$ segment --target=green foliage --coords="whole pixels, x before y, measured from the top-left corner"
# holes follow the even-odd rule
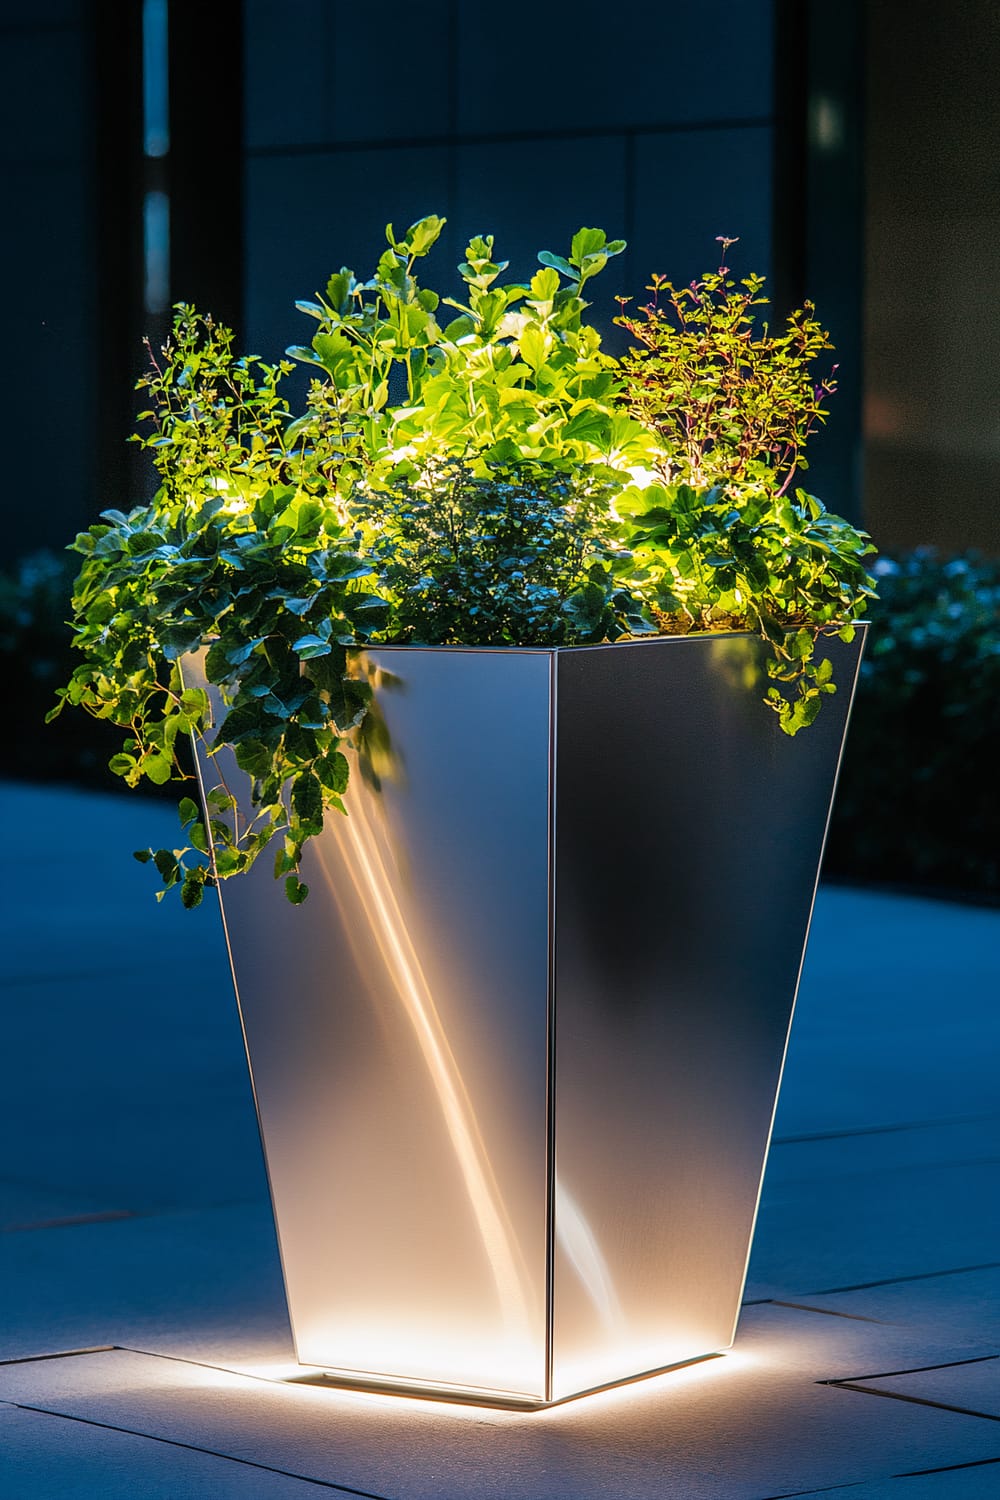
[[[368,489],[419,478],[458,461],[476,478],[488,479],[498,468],[540,463],[560,468],[619,462],[642,453],[642,431],[614,403],[616,362],[601,351],[599,333],[584,321],[583,287],[625,243],[608,241],[601,230],[580,230],[566,259],[542,253],[544,264],[527,286],[500,281],[508,263],[495,260],[493,236],[472,238],[459,269],[465,288],[464,299],[443,298],[418,284],[414,264],[436,241],[444,220],[430,219],[413,226],[399,242],[388,226],[389,246],[370,281],[362,282],[346,267],[329,280],[325,295],[296,305],[319,323],[310,345],[289,348],[288,354],[324,372],[311,382],[307,411],[284,434],[287,445],[297,445],[299,470],[308,485],[314,476],[349,501],[360,482]],[[399,405],[390,400],[393,390],[406,397]]]
[[[185,847],[137,853],[192,907],[208,885],[244,871],[271,845],[276,876],[295,905],[309,894],[299,875],[302,849],[331,812],[344,813],[351,751],[374,781],[386,750],[357,648],[370,641],[555,646],[679,628],[761,630],[774,648],[769,702],[790,734],[811,721],[833,683],[814,649],[819,632],[846,629],[870,585],[861,563],[866,540],[803,493],[784,494],[807,431],[818,415],[795,384],[818,335],[810,321],[732,370],[726,362],[747,318],[736,316],[732,283],[707,277],[697,306],[675,294],[705,348],[673,358],[654,308],[644,324],[654,381],[642,377],[640,353],[616,363],[586,319],[585,287],[625,245],[592,228],[578,230],[565,257],[544,251],[529,284],[507,282],[491,236],[472,238],[460,268],[464,291],[453,300],[419,284],[415,268],[438,240],[444,220],[429,216],[398,236],[391,224],[374,274],[363,282],[346,266],[298,310],[313,321],[312,339],[286,351],[313,371],[304,412],[290,411],[281,383],[294,366],[235,357],[230,333],[181,305],[170,340],[139,385],[150,397],[139,442],[151,452],[162,482],[154,501],[125,515],[111,510],[72,544],[83,560],[73,597],[75,644],[84,658],[58,697],[125,731],[110,768],[131,786],[184,776],[177,749],[192,735],[207,750],[228,745],[254,788],[248,816],[222,778],[208,793],[206,819],[189,797],[180,804]],[[697,449],[683,446],[665,413],[678,398],[697,410]],[[216,689],[225,711],[212,726],[207,687]],[[702,398],[709,367],[725,400]],[[182,675],[181,661],[198,654],[198,676]]]
[[[777,713],[782,729],[791,736],[815,720],[824,696],[835,691],[830,660],[816,651],[823,635],[853,636],[850,622],[858,618],[874,590],[863,560],[872,550],[865,536],[840,518],[829,514],[818,500],[799,490],[791,498],[733,486],[700,492],[683,483],[666,485],[653,481],[626,489],[614,503],[623,521],[622,532],[634,558],[632,586],[662,633],[686,633],[693,630],[756,630],[771,647],[766,703]]]
[[[658,469],[665,483],[686,483],[695,489],[752,485],[770,493],[786,494],[797,471],[807,467],[803,450],[813,427],[827,417],[822,401],[837,388],[832,373],[815,381],[810,369],[821,352],[832,349],[828,334],[816,320],[811,302],[790,315],[785,330],[774,335],[765,323],[757,333],[755,309],[767,305],[762,276],[751,274],[737,283],[725,265],[680,289],[658,274],[651,281],[652,300],[631,316],[624,314],[615,320],[634,337],[638,346],[623,359],[629,413],[659,436]],[[721,238],[724,256],[736,240]]]
[[[996,900],[1000,897],[1000,846],[996,802],[996,768],[1000,760],[1000,562],[971,553],[949,558],[923,549],[893,558],[883,556],[874,565],[880,596],[875,604],[838,791],[825,866],[843,877],[947,888]]]
[[[682,289],[654,275],[651,300],[636,315],[617,318],[638,343],[622,360],[622,402],[629,415],[656,436],[643,475],[616,502],[625,541],[643,570],[637,586],[660,630],[754,629],[770,643],[768,705],[777,713],[782,729],[791,736],[815,721],[824,696],[835,691],[831,663],[816,650],[823,634],[851,635],[850,623],[864,613],[875,588],[862,560],[874,551],[869,539],[801,489],[791,489],[794,475],[807,467],[803,449],[813,428],[827,416],[821,402],[836,388],[831,375],[815,382],[810,369],[818,355],[832,346],[809,305],[791,314],[784,332],[756,331],[754,309],[766,305],[761,276],[749,275],[737,283],[724,265]],[[722,238],[723,255],[736,241]]]
[[[306,490],[281,436],[289,414],[276,389],[281,369],[232,360],[227,333],[182,307],[162,362],[143,382],[154,398],[153,432],[141,440],[153,453],[164,482],[153,503],[125,515],[111,511],[72,544],[84,560],[74,589],[75,643],[85,658],[73,673],[52,716],[68,703],[119,726],[127,735],[109,768],[132,787],[187,774],[177,757],[177,746],[192,735],[208,746],[209,694],[183,679],[179,658],[202,650],[205,679],[221,689],[228,708],[217,741],[234,746],[238,764],[254,778],[254,816],[244,820],[224,780],[208,796],[215,813],[206,829],[194,822],[185,849],[147,851],[166,889],[179,885],[184,905],[197,905],[203,885],[245,870],[276,836],[282,842],[283,875],[297,872],[302,847],[329,809],[340,809],[340,741],[363,714],[370,687],[352,679],[347,645],[364,642],[386,612],[367,585],[371,569],[355,550],[356,536],[314,477]]]
[[[374,524],[369,550],[387,596],[393,601],[387,634],[394,640],[426,644],[550,646],[618,638],[639,623],[638,608],[615,579],[616,555],[602,538],[609,530],[608,502],[616,487],[593,473],[542,471],[538,465],[477,478],[464,466],[453,464],[372,496],[365,505],[366,520]]]

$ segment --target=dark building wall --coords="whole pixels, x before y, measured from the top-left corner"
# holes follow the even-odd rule
[[[625,0],[615,11],[589,0],[567,9],[512,0],[499,12],[469,0],[385,1],[373,16],[334,0],[170,0],[170,150],[162,161],[143,160],[141,0],[0,0],[0,109],[7,223],[0,259],[9,293],[3,396],[27,460],[27,500],[8,496],[8,511],[17,517],[8,551],[60,545],[104,507],[143,500],[150,482],[125,440],[134,423],[141,332],[161,335],[164,315],[143,308],[143,194],[161,186],[170,194],[172,300],[190,299],[236,325],[240,344],[271,359],[310,330],[292,307],[343,263],[367,272],[382,248],[386,220],[400,227],[431,211],[450,220],[427,274],[444,289],[471,233],[493,232],[514,276],[530,274],[538,248],[562,250],[580,224],[599,225],[630,246],[593,287],[595,310],[614,346],[615,293],[641,295],[652,270],[684,282],[716,263],[718,234],[740,237],[728,260],[735,270],[770,273],[777,314],[811,295],[838,342],[843,382],[827,430],[817,437],[811,483],[834,508],[852,513],[857,471],[858,312],[857,99],[860,59],[853,38],[861,0],[844,0],[832,19],[817,0],[718,0],[709,13],[695,0]],[[817,87],[842,133],[806,136]]]
[[[436,0],[418,6],[387,0],[370,20],[341,0],[247,0],[245,12],[246,98],[246,327],[249,346],[268,358],[309,330],[293,309],[295,297],[310,297],[342,263],[367,273],[382,250],[387,220],[400,228],[430,212],[446,215],[449,225],[428,271],[435,283],[446,281],[473,233],[495,232],[498,252],[519,278],[531,273],[539,248],[564,252],[573,231],[585,223],[629,240],[629,251],[592,287],[595,310],[613,317],[615,293],[640,293],[654,269],[684,281],[717,264],[717,234],[741,237],[729,260],[742,271],[770,269],[773,131],[773,0],[723,0],[708,12],[693,0],[678,4],[626,3],[613,10],[593,0],[566,7],[512,0],[500,8]]]
[[[928,542],[949,550],[975,545],[1000,554],[1000,405],[997,376],[1000,324],[1000,12],[994,0],[970,0],[946,5],[937,0],[885,0],[868,8],[867,135],[865,511],[875,539],[888,548]]]
[[[44,542],[57,543],[93,509],[98,396],[91,353],[96,335],[95,247],[91,231],[94,185],[92,169],[94,82],[84,0],[32,0],[31,4],[0,6],[0,154],[4,229],[0,237],[0,284],[3,288],[3,356],[0,360],[0,388],[7,459],[3,503],[5,518],[1,562]]]

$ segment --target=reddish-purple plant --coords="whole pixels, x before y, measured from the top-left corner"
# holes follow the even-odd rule
[[[835,390],[834,370],[817,380],[811,370],[819,354],[833,347],[810,302],[789,315],[785,328],[773,334],[765,322],[758,329],[756,309],[765,306],[764,278],[753,273],[736,282],[725,264],[687,286],[677,287],[658,274],[650,282],[651,300],[631,315],[624,310],[615,321],[632,335],[638,345],[622,359],[628,413],[659,436],[659,475],[666,483],[686,483],[699,490],[717,486],[786,494],[797,472],[807,467],[803,452],[810,433],[827,416],[822,402]],[[719,236],[724,258],[736,240]]]

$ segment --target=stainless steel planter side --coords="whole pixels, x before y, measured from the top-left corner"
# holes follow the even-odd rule
[[[291,909],[265,867],[223,887],[222,901],[271,1189],[298,1360],[377,1383],[470,1389],[541,1400],[545,1391],[550,680],[551,654],[387,649],[368,654],[369,666],[389,669],[377,693],[395,763],[377,793],[353,773],[348,817],[330,816],[304,867],[310,899]]]
[[[353,774],[347,818],[331,817],[308,858],[306,906],[290,908],[264,867],[220,892],[271,1186],[297,1357],[353,1382],[539,1404],[726,1347],[731,1343],[832,791],[861,647],[832,643],[838,691],[810,730],[789,741],[760,702],[761,649],[752,638],[703,636],[559,651],[380,648],[367,654],[389,747],[379,784]]]
[[[558,659],[555,858],[555,1216],[552,1399],[728,1347],[734,1335],[773,1114],[863,632],[851,646],[828,642],[838,686],[814,725],[790,740],[758,700],[765,684],[763,645],[749,637],[687,637],[561,653]]]

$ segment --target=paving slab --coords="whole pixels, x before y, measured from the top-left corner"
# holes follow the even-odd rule
[[[1000,1455],[994,1460],[928,1474],[899,1476],[871,1483],[851,1484],[800,1493],[796,1500],[854,1500],[995,1500],[1000,1491]],[[767,1497],[767,1500],[784,1500],[784,1497]]]
[[[816,1294],[868,1282],[925,1275],[1000,1259],[1000,1115],[983,1118],[780,1141],[772,1144],[747,1294],[752,1300],[765,1296],[814,1298]]]
[[[838,1316],[859,1317],[921,1329],[969,1343],[994,1343],[1000,1346],[1000,1264],[984,1268],[951,1271],[940,1275],[900,1279],[829,1295],[810,1296],[805,1299],[810,1308]]]
[[[285,1357],[291,1346],[273,1225],[267,1204],[254,1204],[0,1234],[0,1360],[106,1343],[139,1344],[165,1351],[213,1357],[220,1348],[250,1357]]]
[[[978,1461],[996,1455],[997,1429],[992,1421],[819,1383],[866,1371],[875,1356],[899,1369],[975,1354],[860,1321],[767,1307],[750,1309],[734,1354],[532,1415],[285,1384],[275,1368],[235,1371],[122,1351],[0,1367],[0,1399],[195,1446],[398,1500],[589,1500],[612,1495],[627,1500],[744,1500],[890,1476],[905,1469]]]
[[[45,1218],[78,1213],[80,1194],[91,1208],[135,1212],[266,1197],[266,1185],[241,1034],[217,907],[210,901],[193,913],[154,898],[156,881],[129,854],[139,844],[179,843],[177,817],[168,803],[0,785],[0,817],[6,827],[22,822],[36,831],[14,871],[2,871],[0,966],[5,1053],[9,1061],[0,1095],[0,1222],[24,1221],[20,1198],[27,1187],[47,1191]]]
[[[1000,1111],[964,1120],[946,1120],[814,1136],[774,1139],[768,1161],[767,1178],[770,1193],[778,1199],[789,1188],[802,1187],[820,1175],[826,1180],[888,1171],[920,1169],[939,1165],[951,1166],[994,1161],[1000,1158]]]
[[[0,1181],[0,1234],[48,1226],[57,1226],[110,1216],[119,1217],[128,1216],[130,1211],[113,1207],[114,1199],[105,1193],[83,1191],[70,1187],[3,1177]]]
[[[808,1297],[866,1283],[989,1263],[1000,1258],[1000,1162],[888,1170],[846,1178],[818,1176],[793,1194],[766,1183],[750,1266],[747,1296]]]
[[[873,1393],[904,1400],[919,1401],[980,1417],[988,1417],[1000,1422],[1000,1356],[973,1359],[901,1372],[857,1376],[843,1383],[844,1387],[863,1393]]]
[[[835,887],[820,887],[775,1125],[775,1137],[914,1123],[996,1113],[1000,1053],[997,1001],[1000,997],[1000,911]]]
[[[349,1492],[173,1444],[35,1410],[0,1406],[0,1493],[10,1500],[23,1500],[27,1496],[54,1497],[65,1500],[195,1500],[297,1500],[307,1500],[310,1495],[329,1497]]]

